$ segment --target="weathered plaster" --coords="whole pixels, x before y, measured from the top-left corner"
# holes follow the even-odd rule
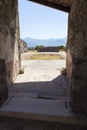
[[[0,78],[1,76],[0,81],[0,105],[8,98],[8,94],[7,85],[10,85],[14,80],[19,72],[20,64],[20,54],[19,45],[20,47],[19,42],[19,31],[18,14],[18,9],[17,0],[0,0]],[[2,72],[3,69],[3,74]]]
[[[11,84],[11,83],[16,77],[19,71],[19,31],[18,14],[18,9],[17,0],[1,0],[0,3],[0,19],[1,17],[0,22],[0,58],[5,60],[6,66],[6,73],[7,83],[10,84]]]

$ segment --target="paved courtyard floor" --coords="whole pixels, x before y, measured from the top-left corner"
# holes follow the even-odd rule
[[[62,99],[69,98],[69,83],[67,77],[63,75],[61,75],[60,71],[62,68],[66,68],[66,59],[64,58],[65,59],[53,60],[22,60],[22,68],[24,68],[24,72],[23,74],[19,74],[17,78],[13,84],[13,85],[9,87],[9,95],[12,96],[19,96],[17,97],[23,96],[33,98],[53,99]],[[27,55],[25,52],[24,56]]]

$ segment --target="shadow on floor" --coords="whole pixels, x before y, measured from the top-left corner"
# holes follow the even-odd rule
[[[51,81],[46,81],[34,82],[18,83],[13,83],[12,86],[9,87],[9,95],[12,96],[25,96],[25,97],[27,96],[33,98],[52,98],[56,99],[60,97],[62,98],[67,97],[69,97],[70,93],[70,87],[69,82],[67,77],[63,75],[60,75]]]

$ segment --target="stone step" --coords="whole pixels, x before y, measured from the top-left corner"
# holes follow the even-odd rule
[[[80,125],[78,124],[86,125],[87,123],[87,117],[85,117],[85,116],[80,114],[80,116],[76,114],[72,113],[72,111],[68,108],[67,108],[64,100],[51,100],[37,99],[33,99],[22,97],[10,97],[0,109],[0,116],[11,117],[13,117],[23,119],[35,120],[48,121],[61,123],[68,124],[76,124]]]

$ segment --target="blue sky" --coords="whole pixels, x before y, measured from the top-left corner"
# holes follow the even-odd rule
[[[66,37],[67,35],[67,31],[68,25],[67,27],[68,21],[68,13],[63,12],[55,9],[44,6],[42,6],[42,5],[27,1],[28,0],[19,0],[19,13],[20,29],[20,34],[21,38],[30,37],[36,39],[42,39],[55,38],[59,38]]]

